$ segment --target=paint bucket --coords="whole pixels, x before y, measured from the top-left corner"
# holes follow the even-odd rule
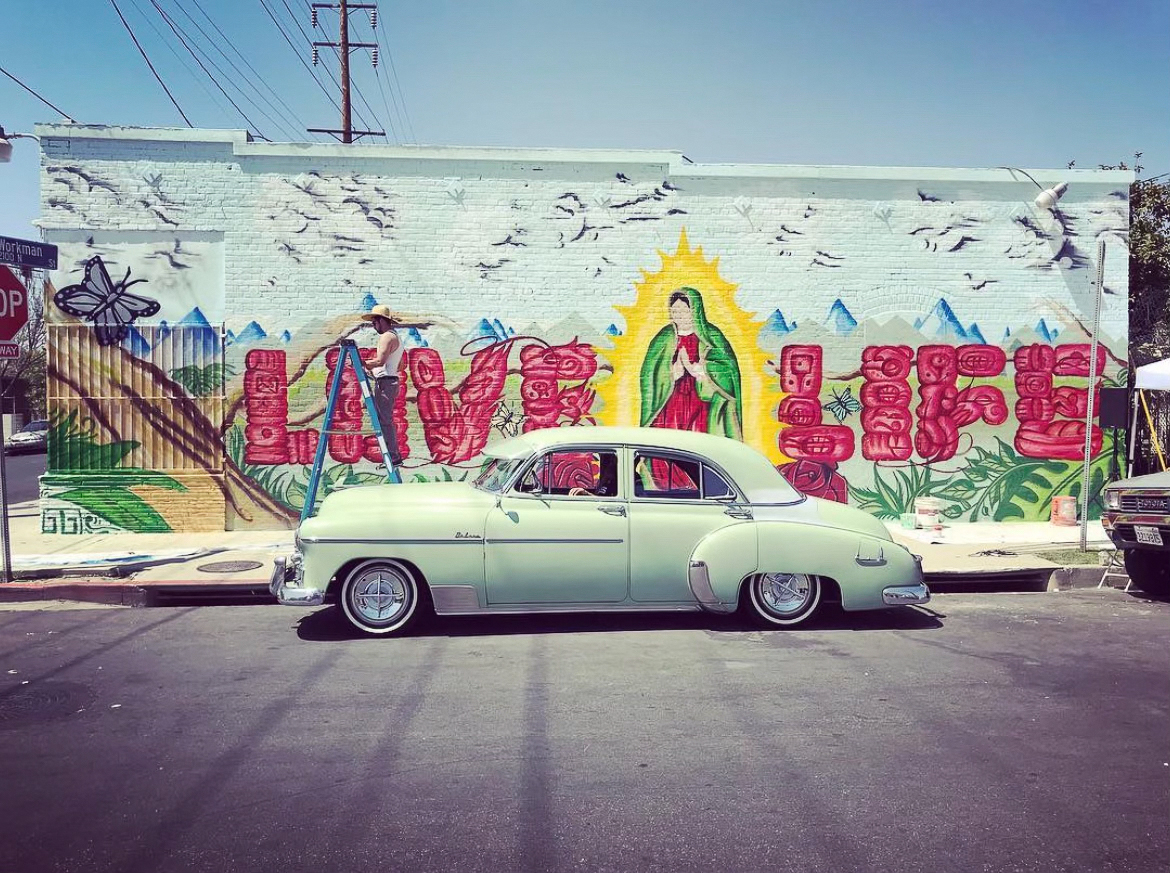
[[[913,513],[900,513],[900,524],[903,529],[915,529],[917,526],[917,516]]]
[[[914,499],[914,511],[918,527],[931,529],[941,527],[941,517],[942,501],[937,498],[924,497]]]
[[[1077,499],[1071,496],[1057,496],[1052,499],[1050,520],[1052,524],[1062,526],[1077,526]]]

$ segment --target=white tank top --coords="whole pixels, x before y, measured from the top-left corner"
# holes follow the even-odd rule
[[[404,349],[401,339],[396,330],[392,329],[390,331],[399,341],[396,347],[390,354],[383,365],[379,367],[375,367],[372,372],[375,378],[390,376],[397,377],[400,364]]]

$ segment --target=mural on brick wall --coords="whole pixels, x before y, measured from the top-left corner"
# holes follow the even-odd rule
[[[181,230],[185,207],[167,198],[160,174],[140,204],[168,203],[170,220],[143,230],[76,233],[58,240],[63,260],[50,299],[49,395],[53,422],[48,473],[42,483],[44,530],[73,531],[291,527],[302,508],[319,439],[328,440],[322,492],[385,480],[355,378],[346,373],[331,435],[320,435],[326,398],[343,336],[374,345],[358,316],[380,303],[392,307],[405,345],[395,417],[406,481],[466,479],[490,441],[545,427],[615,424],[681,428],[739,438],[761,450],[802,493],[856,505],[891,521],[931,496],[953,520],[1046,520],[1053,496],[1080,493],[1090,341],[1082,319],[1092,237],[1125,221],[1123,198],[1045,220],[1010,205],[963,207],[921,191],[918,202],[847,204],[786,198],[723,198],[713,207],[668,180],[641,183],[621,173],[589,195],[551,182],[477,208],[474,181],[422,179],[425,196],[407,197],[389,177],[310,174],[259,176],[249,253],[255,276],[231,267],[222,234]],[[1124,316],[1114,312],[1098,355],[1098,387],[1124,382]],[[1091,430],[1092,488],[1098,495],[1119,448],[1111,431]],[[440,213],[450,250],[419,250],[416,232],[424,209]],[[93,195],[132,199],[112,180]],[[415,282],[424,265],[442,278]],[[921,275],[947,276],[935,287]],[[1013,300],[1016,285],[1032,297]]]

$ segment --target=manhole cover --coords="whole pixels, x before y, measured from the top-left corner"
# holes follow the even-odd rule
[[[9,729],[30,726],[66,717],[91,705],[96,697],[89,686],[77,683],[61,682],[33,682],[27,685],[18,686],[5,693],[0,693],[0,729]]]
[[[197,570],[208,573],[235,573],[253,570],[263,566],[262,562],[254,561],[223,561],[204,564],[197,567]]]

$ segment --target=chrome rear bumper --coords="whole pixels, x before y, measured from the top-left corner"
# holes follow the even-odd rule
[[[916,584],[889,586],[884,588],[882,594],[883,602],[887,605],[914,605],[927,603],[930,599],[929,591],[925,583],[914,583]]]
[[[294,554],[290,557],[279,556],[275,560],[275,565],[269,586],[270,593],[277,599],[280,604],[310,607],[321,605],[324,601],[324,592],[318,589],[304,586],[302,568],[299,554]]]

